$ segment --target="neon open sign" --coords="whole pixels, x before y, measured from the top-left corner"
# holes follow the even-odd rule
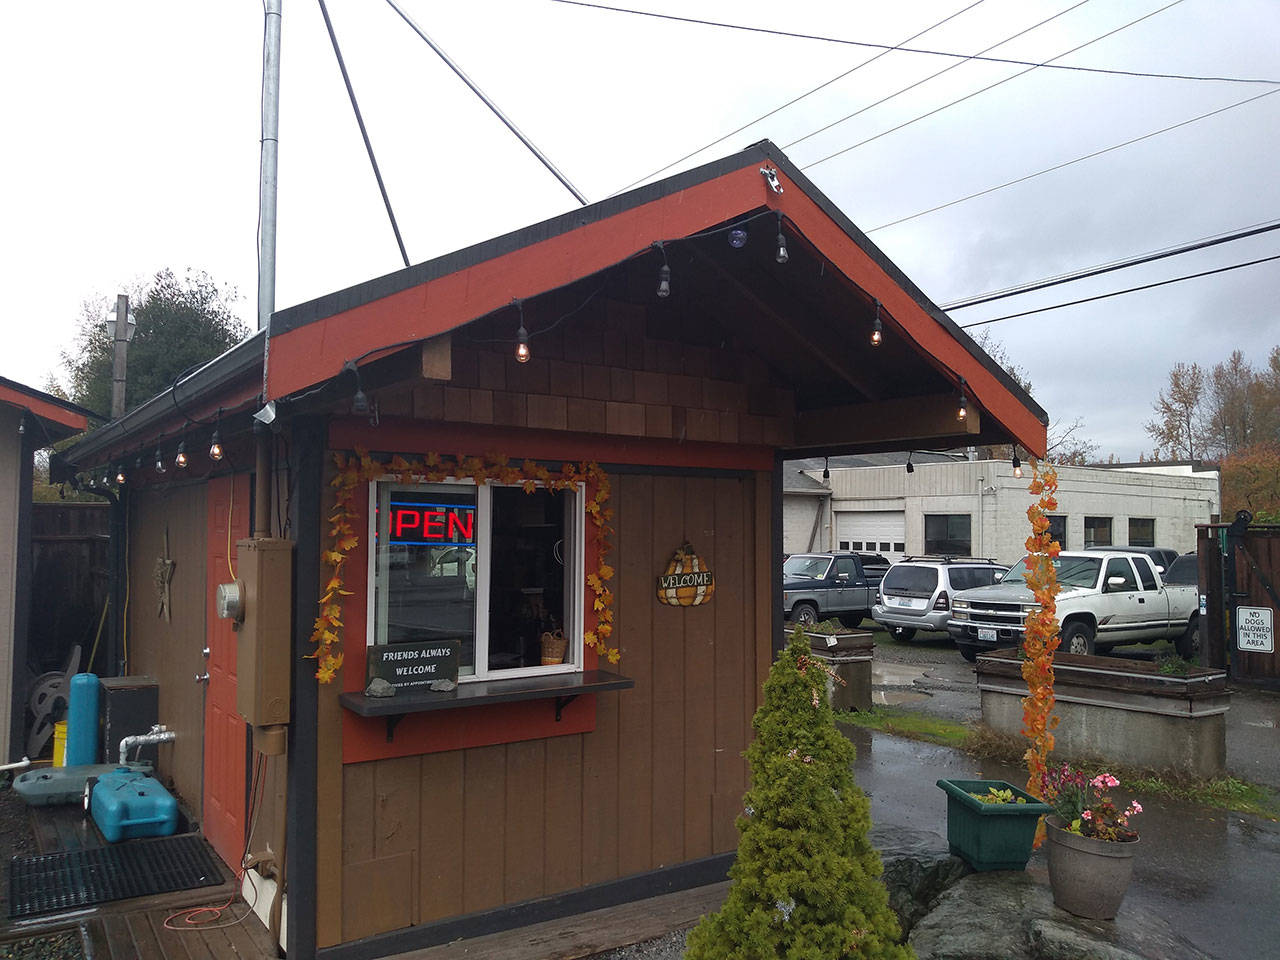
[[[466,505],[443,503],[403,502],[393,501],[390,505],[389,528],[390,543],[407,544],[472,545],[475,541],[475,507]]]

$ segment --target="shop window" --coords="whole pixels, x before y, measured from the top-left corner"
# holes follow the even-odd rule
[[[387,482],[376,484],[376,526],[373,579],[375,585],[369,636],[375,644],[454,639],[459,645],[459,680],[518,676],[582,670],[583,568],[583,495],[581,490],[554,491],[539,488],[527,494],[522,487],[458,482],[407,485]],[[542,666],[541,636],[561,630],[568,641],[563,664]]]
[[[957,556],[968,556],[971,551],[971,516],[967,514],[960,515],[924,515],[924,553],[932,555]]]
[[[1134,546],[1155,547],[1155,518],[1130,518],[1129,520],[1129,528],[1128,545]]]
[[[1051,538],[1058,543],[1060,548],[1064,550],[1070,549],[1067,539],[1067,517],[1062,515],[1048,515],[1049,525],[1048,532]]]
[[[1113,542],[1112,537],[1112,517],[1091,517],[1085,516],[1084,521],[1084,548],[1111,546]]]

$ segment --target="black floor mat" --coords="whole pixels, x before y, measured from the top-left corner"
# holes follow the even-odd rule
[[[9,868],[9,917],[15,919],[68,910],[105,902],[220,884],[223,876],[203,840],[195,833],[174,837],[129,841],[117,845],[12,859]]]

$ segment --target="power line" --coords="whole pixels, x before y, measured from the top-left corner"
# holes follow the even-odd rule
[[[849,76],[860,69],[887,55],[891,51],[883,50],[840,74],[797,96],[710,142],[613,192],[610,196],[622,193],[721,143],[729,138],[803,100],[823,89]],[[928,33],[981,4],[985,0],[976,0],[956,12],[908,38],[904,42],[910,42]]]
[[[789,149],[847,120],[851,119],[963,65],[967,61],[958,61],[926,77],[896,91],[845,116],[784,145],[782,149]],[[1084,5],[1090,0],[1081,0],[1077,3],[1035,24],[1009,36],[979,51],[978,56],[1014,40]]]
[[[410,262],[369,137],[348,73],[330,17],[324,0],[318,0],[319,5],[331,42],[335,55],[366,150],[405,267],[410,266]]]
[[[1277,88],[1216,109],[1203,114],[1067,161],[1062,162],[1041,170],[974,193],[877,226],[866,231],[870,234],[967,201],[1035,178],[1140,142],[1280,92]]]
[[[934,115],[973,98],[1024,75],[1041,66],[1055,67],[1053,62],[1118,33],[1166,10],[1184,1],[1173,0],[1166,5],[1057,55],[1044,63],[1035,65],[1004,78],[927,112],[810,163],[802,165],[801,169],[808,169],[828,161]]]
[[[1037,67],[1079,72],[1147,78],[1213,82],[1279,84],[1280,80],[1268,78],[1253,78],[1210,76],[1149,72],[1043,63],[1004,58],[976,57],[966,54],[861,41],[693,18],[586,2],[582,0],[553,0],[553,2],[610,12],[627,14],[671,21],[800,39],[806,39],[881,50],[989,62],[1010,65]]]
[[[1200,240],[1127,259],[1096,266],[1038,281],[1033,281],[1002,290],[976,296],[941,305],[941,309],[949,311],[966,308],[1070,282],[1100,275],[1246,238],[1280,229],[1280,221]]]
[[[1193,274],[1183,276],[1067,302],[961,325],[962,330],[978,326],[1083,304],[1135,292],[1257,265],[1262,263],[1280,260],[1280,254]]]
[[[395,0],[387,0],[388,4],[406,23],[495,115],[582,205],[587,205],[588,201],[583,195],[554,164],[502,111],[455,62],[418,25],[399,5]]]

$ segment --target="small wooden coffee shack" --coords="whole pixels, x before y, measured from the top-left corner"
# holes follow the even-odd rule
[[[180,735],[162,750],[160,768],[228,864],[248,856],[269,900],[285,886],[289,957],[375,957],[723,879],[736,846],[750,724],[781,628],[781,465],[785,457],[1000,442],[1043,455],[1046,414],[767,141],[732,156],[534,226],[276,313],[261,332],[69,452],[80,475],[122,472],[133,599],[126,624],[129,669],[161,678],[161,719]],[[156,559],[172,562],[167,617],[156,617]],[[188,466],[173,463],[181,441]]]

